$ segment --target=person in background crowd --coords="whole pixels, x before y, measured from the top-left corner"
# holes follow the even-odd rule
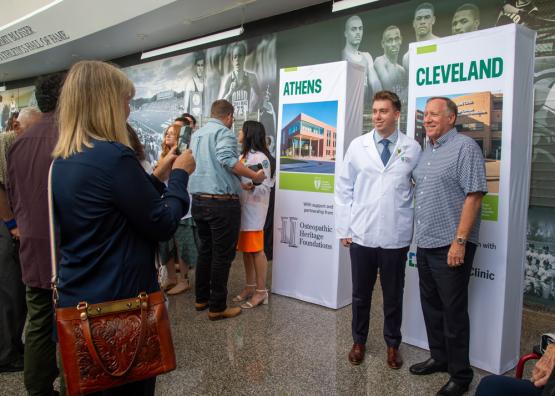
[[[196,302],[195,307],[198,312],[209,308],[208,319],[215,320],[236,317],[241,311],[240,307],[227,308],[227,285],[230,267],[235,256],[241,217],[241,209],[238,195],[241,190],[240,183],[236,175],[252,178],[253,182],[260,183],[265,179],[264,170],[254,171],[244,166],[237,153],[237,140],[231,129],[234,118],[234,109],[232,104],[225,100],[216,100],[211,107],[211,119],[202,127],[192,135],[191,148],[198,163],[197,171],[191,178],[190,191],[193,196],[192,214],[198,228],[200,244],[195,281]]]
[[[0,335],[0,372],[7,372],[22,371],[24,367],[24,349],[22,341],[22,333],[24,328],[27,312],[25,301],[25,286],[21,279],[21,270],[19,256],[19,230],[6,192],[7,178],[7,158],[9,150],[17,136],[34,124],[38,119],[35,113],[40,113],[36,108],[24,108],[18,116],[18,121],[14,121],[14,130],[0,134],[0,216],[2,221],[0,225]]]
[[[40,118],[41,118],[42,114],[38,108],[34,107],[24,107],[19,113],[16,120],[14,122],[14,130],[18,135],[33,125],[37,123]]]
[[[476,390],[475,396],[555,396],[555,346],[554,333],[543,335],[542,338],[548,336],[548,343],[541,358],[537,361],[532,372],[532,376],[530,380],[526,380],[500,375],[490,375],[482,378]]]
[[[383,334],[387,349],[387,365],[393,369],[399,369],[403,363],[399,350],[402,339],[401,331],[405,265],[413,230],[413,198],[414,190],[411,179],[421,151],[419,144],[397,129],[401,108],[401,101],[395,93],[388,91],[379,91],[374,95],[372,107],[372,119],[374,130],[352,141],[345,156],[341,172],[337,179],[335,189],[336,217],[336,233],[343,246],[349,248],[352,271],[352,331],[353,345],[348,355],[349,362],[355,366],[363,362],[368,335],[372,294],[378,273],[383,294],[383,305],[384,319]],[[373,195],[377,198],[368,200]]]
[[[480,12],[478,7],[474,4],[466,3],[457,8],[453,16],[452,23],[452,34],[459,34],[478,30],[480,22]]]
[[[275,181],[271,189],[267,214],[263,230],[264,232],[264,252],[268,261],[273,260],[273,226],[274,214],[275,194],[275,190],[276,186]],[[266,142],[268,151],[270,153],[269,160],[273,170],[276,168],[276,159],[272,155],[272,140],[266,135]]]
[[[135,297],[141,292],[151,293],[159,290],[154,258],[157,242],[171,238],[189,205],[187,187],[189,175],[194,171],[195,163],[189,150],[178,156],[170,153],[160,162],[152,175],[148,175],[142,168],[130,145],[126,123],[130,111],[129,103],[134,94],[133,84],[122,71],[107,63],[96,61],[81,61],[72,66],[62,89],[59,106],[59,138],[53,152],[52,185],[54,216],[60,232],[60,252],[58,284],[58,307],[72,307],[85,300],[90,304]],[[106,390],[99,395],[154,395],[156,377]],[[167,190],[162,181],[169,178]]]
[[[163,286],[169,295],[179,294],[190,289],[190,283],[188,275],[189,264],[184,262],[184,253],[183,249],[176,240],[176,234],[168,241],[164,241],[159,244],[159,250],[161,263],[166,266],[168,275],[167,282]],[[180,137],[181,126],[175,122],[167,128],[163,135],[162,152],[159,161],[162,161],[168,154],[172,154],[176,152],[177,147]],[[179,262],[179,272],[176,267]],[[184,216],[180,222],[184,220],[186,216]]]
[[[13,131],[14,131],[17,118],[19,114],[19,112],[15,111],[9,117],[6,123],[6,127],[5,130],[6,132]]]
[[[136,132],[128,122],[126,126],[129,136],[131,147],[135,152],[138,160],[143,168],[148,174],[152,173],[152,167],[146,159],[146,155],[144,147],[139,138]]]
[[[437,372],[449,371],[450,379],[438,392],[437,396],[458,396],[466,393],[474,375],[469,360],[470,326],[468,312],[468,287],[474,256],[478,242],[480,222],[480,211],[482,198],[487,192],[484,159],[481,149],[473,139],[457,132],[455,125],[458,108],[451,99],[444,97],[432,97],[427,100],[423,121],[429,143],[424,150],[413,173],[416,188],[415,197],[415,235],[421,303],[430,351],[430,358],[423,362],[412,365],[409,371],[415,375],[427,375]]]
[[[53,393],[53,384],[58,374],[56,359],[56,345],[52,339],[54,323],[53,318],[54,314],[52,302],[50,253],[48,220],[47,189],[48,170],[52,159],[51,154],[58,137],[58,130],[55,118],[55,112],[60,89],[64,80],[64,74],[58,73],[39,78],[35,85],[35,94],[38,107],[42,113],[40,119],[17,138],[8,155],[8,191],[20,235],[20,247],[19,251],[23,281],[26,286],[26,300],[28,315],[28,321],[25,332],[24,371],[24,383],[29,395],[49,395]]]
[[[241,186],[242,190],[240,195],[241,209],[241,225],[237,250],[243,252],[243,258],[246,276],[246,285],[242,292],[233,299],[234,302],[242,302],[248,299],[240,308],[247,309],[253,308],[259,305],[268,303],[268,291],[266,287],[266,281],[268,262],[264,252],[264,240],[263,229],[268,209],[271,189],[274,183],[274,174],[275,170],[270,161],[271,156],[266,145],[266,137],[264,127],[259,121],[246,121],[239,132],[238,141],[242,145],[241,160],[245,166],[250,167],[259,165],[264,171],[266,178],[262,184],[255,185],[247,178],[241,177]]]

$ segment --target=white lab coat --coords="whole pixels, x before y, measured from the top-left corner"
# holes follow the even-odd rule
[[[266,178],[263,183],[257,186],[251,191],[241,190],[240,198],[241,206],[241,231],[259,231],[263,230],[266,218],[269,202],[271,189],[274,184],[274,178],[271,177],[271,169],[270,162],[264,153],[256,151],[256,152],[251,151],[247,155],[245,159],[243,159],[245,166],[249,166],[258,164],[262,164]],[[252,182],[250,178],[241,177],[241,183],[247,184]]]
[[[384,166],[374,140],[375,129],[372,132],[354,139],[347,150],[340,173],[335,182],[335,214],[336,234],[337,238],[352,238],[353,242],[365,246],[391,249],[404,247],[410,245],[413,232],[413,215],[414,211],[413,198],[414,189],[411,177],[412,171],[416,166],[421,153],[420,145],[413,139],[399,132],[396,145],[386,167]]]

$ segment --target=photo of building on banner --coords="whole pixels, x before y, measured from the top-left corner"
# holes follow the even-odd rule
[[[487,91],[461,94],[445,95],[455,102],[458,108],[458,115],[455,126],[459,132],[473,138],[482,150],[485,160],[488,194],[483,198],[482,207],[482,220],[497,221],[498,215],[500,170],[501,166],[501,148],[503,101],[503,93],[493,93]],[[416,99],[415,129],[415,138],[424,149],[429,144],[423,124],[425,107],[428,97],[421,97]]]
[[[324,101],[319,102],[287,104],[283,106],[281,138],[280,157],[281,155],[280,170],[287,172],[335,174],[335,167],[337,114],[338,106],[338,101]]]

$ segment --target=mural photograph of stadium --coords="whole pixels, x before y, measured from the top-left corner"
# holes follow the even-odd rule
[[[283,104],[280,155],[280,170],[290,172],[334,174],[335,170],[337,111],[337,101],[325,101],[321,102]]]
[[[483,92],[476,92],[462,94],[446,95],[455,102],[458,108],[458,116],[455,125],[458,131],[474,139],[482,150],[485,159],[487,183],[489,194],[498,194],[499,190],[501,152],[503,97],[501,93]],[[423,122],[427,97],[416,98],[415,138],[423,148],[427,143]]]

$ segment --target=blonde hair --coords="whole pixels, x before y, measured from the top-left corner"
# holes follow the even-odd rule
[[[70,156],[83,151],[84,147],[92,147],[91,139],[95,139],[118,142],[127,146],[131,147],[126,125],[126,110],[125,101],[133,97],[135,92],[133,84],[125,74],[115,66],[99,61],[81,61],[72,66],[61,90],[58,107],[59,138],[53,152],[54,157],[66,158]]]

